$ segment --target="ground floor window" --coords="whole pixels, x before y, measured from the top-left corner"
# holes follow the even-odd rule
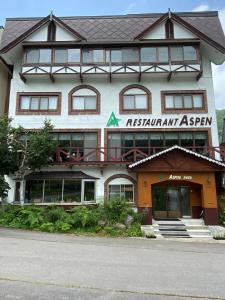
[[[70,203],[77,202],[75,203],[91,202],[95,202],[95,181],[90,180],[70,179],[63,179],[57,180],[48,179],[44,180],[31,180],[26,182],[25,199],[27,203],[57,203],[61,202],[66,203]]]
[[[120,184],[122,185],[116,184],[110,184],[109,187],[109,199],[117,198],[125,200],[128,202],[134,202],[134,189],[133,184]]]

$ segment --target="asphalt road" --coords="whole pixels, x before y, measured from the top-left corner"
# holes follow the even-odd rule
[[[108,300],[128,300],[167,299],[171,300],[182,299],[225,299],[225,243],[214,243],[182,242],[163,240],[137,239],[112,239],[80,237],[69,235],[51,234],[4,229],[0,229],[0,300],[16,299],[27,300],[46,300],[50,299],[59,300],[91,300],[95,299]]]

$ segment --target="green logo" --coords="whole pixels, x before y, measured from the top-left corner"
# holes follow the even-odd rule
[[[106,126],[109,127],[113,126],[115,127],[119,127],[119,122],[122,120],[117,118],[116,117],[114,112],[112,112],[109,118]]]

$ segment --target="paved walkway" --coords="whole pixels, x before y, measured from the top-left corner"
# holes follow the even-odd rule
[[[58,300],[119,299],[123,300],[172,299],[225,299],[225,243],[211,242],[189,242],[160,239],[115,239],[80,237],[65,235],[5,229],[0,229],[0,299],[43,300],[53,299]]]

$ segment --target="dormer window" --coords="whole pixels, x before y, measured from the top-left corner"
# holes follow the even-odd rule
[[[54,54],[54,62],[57,63],[61,63],[59,64],[66,63],[79,63],[80,61],[80,49],[55,49]]]
[[[30,49],[26,51],[26,53],[25,60],[27,64],[39,64],[44,63],[42,64],[51,63],[51,49]]]

